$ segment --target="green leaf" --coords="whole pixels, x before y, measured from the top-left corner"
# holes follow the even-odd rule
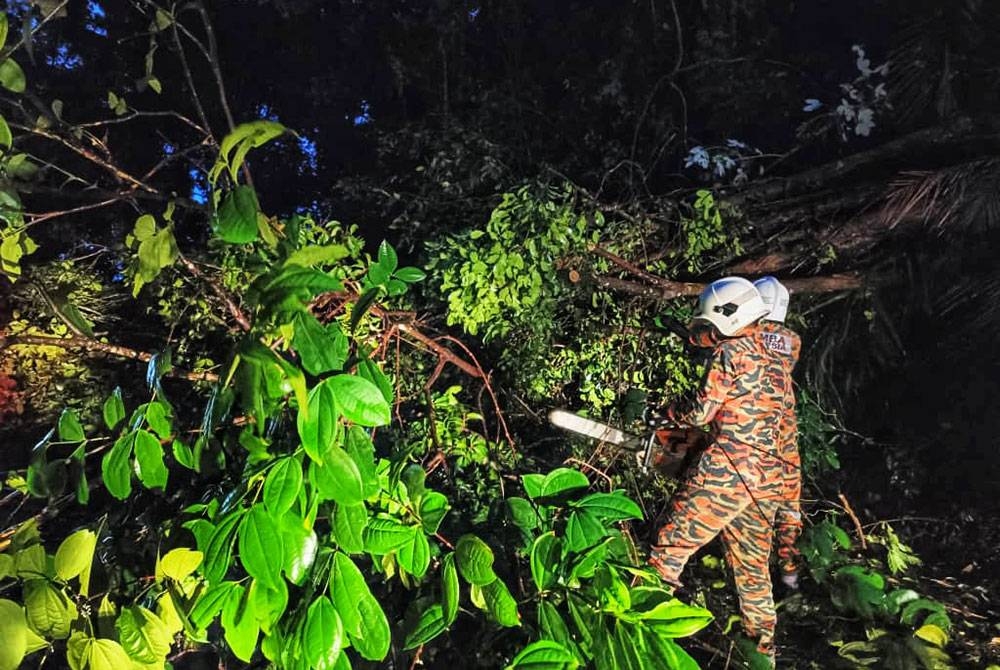
[[[314,462],[322,464],[324,460],[322,454],[333,444],[337,429],[338,413],[337,405],[331,388],[325,381],[312,388],[308,395],[308,409],[306,413],[300,409],[298,414],[297,423],[298,432],[305,451]]]
[[[132,667],[133,663],[121,645],[115,640],[87,638],[83,644],[82,655],[84,659],[84,664],[91,670],[119,670]]]
[[[27,622],[34,631],[43,637],[55,639],[64,639],[69,636],[70,626],[77,614],[75,605],[60,591],[44,580],[34,579],[26,582],[23,591]]]
[[[685,604],[677,600],[671,600],[659,604],[652,609],[639,615],[638,619],[642,621],[661,638],[674,638],[690,636],[707,626],[714,618],[711,612],[703,608]]]
[[[277,518],[290,509],[297,499],[302,488],[303,481],[302,466],[298,459],[291,457],[287,457],[277,461],[271,469],[265,481],[263,489],[263,501],[268,510]]]
[[[283,266],[298,265],[304,267],[309,267],[321,264],[333,263],[347,257],[350,253],[346,246],[337,244],[332,245],[311,245],[303,247],[291,253],[285,261]]]
[[[566,546],[571,551],[580,552],[596,544],[607,535],[607,531],[596,516],[585,510],[574,510],[569,516],[566,528]]]
[[[60,545],[55,555],[54,566],[57,576],[65,581],[69,580],[80,575],[89,568],[92,562],[97,540],[96,535],[93,531],[83,529],[75,532],[67,537]]]
[[[131,493],[131,471],[130,462],[136,433],[129,433],[120,437],[114,444],[112,448],[102,459],[102,476],[105,486],[111,495],[120,501],[126,499]]]
[[[443,519],[450,507],[447,497],[440,493],[435,491],[429,491],[421,500],[419,510],[419,514],[424,531],[430,534],[436,533]]]
[[[331,521],[333,538],[342,550],[351,554],[361,553],[365,550],[364,531],[368,522],[368,512],[366,506],[362,503],[355,505],[335,505]]]
[[[146,421],[150,428],[156,435],[162,439],[168,439],[172,433],[172,427],[170,417],[170,410],[166,404],[158,401],[152,401],[146,406],[145,417]]]
[[[407,283],[413,283],[421,281],[426,278],[426,274],[418,268],[414,267],[404,267],[399,269],[395,272],[395,276],[400,280]]]
[[[343,366],[348,352],[347,339],[341,336],[342,344],[338,344],[335,336],[330,334],[326,328],[311,314],[303,311],[298,313],[295,318],[294,327],[293,345],[300,355],[303,367],[312,375],[318,375],[333,370],[340,370]],[[333,328],[337,329],[339,335],[339,328],[334,323]]]
[[[256,240],[258,236],[258,228],[257,215],[260,209],[256,194],[253,188],[242,184],[226,194],[223,198],[217,214],[213,221],[216,233],[223,241],[233,244],[245,244]]]
[[[259,628],[256,618],[250,610],[247,601],[245,588],[237,584],[230,592],[223,607],[221,620],[224,632],[224,638],[236,657],[245,662],[250,661],[256,648],[259,632]]]
[[[565,497],[588,487],[589,483],[585,475],[577,470],[566,468],[557,468],[545,476],[537,496],[532,496],[541,499],[553,499]]]
[[[627,519],[642,519],[642,511],[635,502],[628,498],[620,490],[612,493],[597,493],[591,494],[571,504],[572,507],[585,510],[599,519],[606,521],[617,521]]]
[[[110,396],[105,401],[103,407],[103,418],[107,427],[112,431],[125,417],[125,410],[120,387],[116,387]]]
[[[274,522],[263,506],[258,504],[253,506],[242,521],[239,532],[239,545],[240,559],[247,573],[269,586],[273,585],[279,580],[284,558],[282,540]]]
[[[123,609],[116,623],[120,643],[130,657],[144,664],[162,663],[170,650],[172,637],[165,623],[152,612],[142,607],[131,607]]]
[[[156,219],[150,214],[144,214],[136,220],[132,233],[133,237],[140,242],[150,239],[156,234],[157,230]]]
[[[20,65],[10,57],[0,62],[0,86],[14,93],[23,93],[26,89],[26,80],[25,75]]]
[[[411,538],[397,550],[397,556],[400,566],[408,572],[418,578],[424,575],[429,565],[430,557],[430,547],[426,536],[421,527],[411,526]]]
[[[378,263],[391,274],[398,268],[398,260],[396,252],[392,246],[387,241],[383,240],[380,245],[378,251]]]
[[[0,50],[6,45],[9,27],[8,19],[6,13],[0,12]]]
[[[344,505],[356,505],[364,501],[363,481],[357,465],[344,449],[338,446],[332,446],[323,451],[323,464],[313,463],[310,467],[310,478],[323,499],[331,500]]]
[[[232,547],[237,531],[237,525],[245,514],[245,510],[239,509],[230,513],[219,522],[209,539],[205,552],[205,559],[202,571],[206,579],[211,583],[215,583],[221,580],[228,571],[232,563]]]
[[[318,538],[314,531],[305,527],[303,518],[291,513],[286,513],[281,520],[280,527],[283,543],[283,571],[291,582],[297,585],[301,585],[314,562],[318,551]]]
[[[16,575],[15,561],[12,555],[4,553],[0,553],[0,580]]]
[[[58,433],[61,440],[69,442],[80,442],[84,440],[85,436],[81,425],[75,411],[69,408],[65,408],[61,414],[58,421]]]
[[[517,605],[506,585],[501,579],[497,578],[488,584],[481,586],[489,615],[501,625],[507,627],[515,627],[520,626],[520,620],[517,609]]]
[[[6,149],[10,149],[12,145],[13,137],[9,126],[4,118],[0,115],[0,146]]]
[[[528,497],[533,500],[537,498],[541,495],[542,486],[545,480],[545,476],[537,473],[530,473],[521,476],[523,486]]]
[[[544,591],[556,583],[557,573],[561,552],[560,541],[555,535],[555,531],[550,531],[536,538],[532,546],[530,557],[530,564],[533,580],[539,591]]]
[[[164,465],[163,454],[163,449],[158,439],[151,432],[140,430],[135,432],[135,452],[137,472],[139,478],[147,489],[159,488],[165,489],[168,477],[168,471]]]
[[[253,612],[260,628],[265,634],[269,634],[275,625],[281,618],[287,608],[289,600],[289,594],[286,582],[279,579],[274,586],[268,586],[257,580],[253,580],[250,587],[248,597],[249,606]]]
[[[311,667],[324,669],[333,668],[342,650],[344,633],[343,624],[339,615],[329,598],[322,596],[315,599],[308,608],[302,632],[302,641],[305,658]]]
[[[394,396],[394,392],[392,382],[389,377],[385,374],[376,362],[369,359],[360,360],[358,364],[357,374],[363,378],[375,384],[380,390],[387,403],[392,403]]]
[[[341,291],[344,287],[340,280],[325,272],[316,269],[304,267],[297,265],[289,265],[281,270],[278,274],[265,285],[263,292],[268,293],[303,290],[311,296],[325,292]]]
[[[525,531],[532,530],[538,527],[539,523],[539,518],[537,513],[529,501],[520,497],[509,497],[506,501],[510,516],[515,525]]]
[[[581,665],[572,652],[556,642],[545,640],[541,640],[531,644],[520,652],[505,669],[508,670],[573,670]]]
[[[455,550],[459,570],[463,578],[471,584],[483,586],[497,579],[492,567],[494,560],[494,554],[488,545],[475,535],[466,534],[459,539]]]
[[[374,445],[370,436],[366,430],[360,426],[355,425],[348,428],[345,449],[357,466],[362,479],[363,496],[367,499],[378,493],[380,489],[375,459],[375,452]]]
[[[946,647],[948,642],[948,634],[941,628],[932,624],[925,624],[914,632],[914,636],[924,640],[930,644],[937,647],[942,648]]]
[[[204,556],[202,552],[184,548],[177,548],[172,550],[160,559],[160,569],[165,576],[177,581],[181,581],[194,572],[202,563]]]
[[[541,600],[538,604],[537,610],[538,618],[538,627],[540,632],[543,637],[558,643],[568,649],[573,650],[575,647],[568,629],[564,621],[555,606],[549,600]]]
[[[370,520],[364,531],[365,550],[372,554],[381,555],[389,553],[401,547],[412,540],[410,527],[402,524],[395,520],[386,518],[375,518]]]
[[[224,607],[232,592],[240,586],[234,582],[224,581],[209,587],[198,599],[191,610],[189,617],[193,625],[199,629],[205,629]]]
[[[443,613],[446,625],[450,625],[456,620],[458,611],[460,591],[457,569],[455,563],[455,557],[454,553],[450,553],[444,557],[442,564],[441,580],[442,596],[442,603]]]
[[[0,670],[17,670],[27,650],[28,629],[24,612],[18,604],[10,600],[0,598],[0,638],[3,642],[0,646]]]
[[[48,559],[44,547],[39,543],[19,549],[15,555],[15,571],[17,576],[26,580],[32,580],[49,576],[47,567]]]
[[[353,646],[362,657],[369,660],[380,661],[385,658],[389,651],[391,636],[388,620],[379,603],[371,593],[360,571],[349,557],[339,552],[335,554],[330,584],[334,603],[344,623],[345,630]]]
[[[412,630],[406,635],[403,650],[410,650],[425,644],[439,635],[446,629],[447,625],[441,604],[433,604],[423,611],[417,620]]]
[[[346,419],[360,425],[367,426],[379,426],[388,424],[391,420],[390,406],[376,385],[365,379],[353,375],[341,374],[326,380],[323,384],[328,384],[335,398],[340,411]]]
[[[376,287],[366,290],[352,307],[349,327],[352,332],[355,331],[357,326],[361,319],[368,310],[375,302],[381,293],[381,289],[377,285]]]

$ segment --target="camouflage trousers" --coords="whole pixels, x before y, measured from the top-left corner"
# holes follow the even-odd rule
[[[743,627],[750,638],[758,640],[760,652],[772,654],[776,618],[768,562],[774,535],[774,519],[782,500],[783,484],[780,461],[742,444],[717,444],[711,445],[702,455],[697,465],[671,499],[668,520],[661,527],[649,561],[666,581],[676,584],[689,558],[717,535],[721,536],[727,561],[732,571],[740,602]]]

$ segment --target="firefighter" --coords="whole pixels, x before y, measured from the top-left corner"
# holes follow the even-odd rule
[[[782,491],[782,467],[775,450],[792,381],[776,359],[764,346],[757,321],[770,312],[756,287],[745,278],[729,277],[712,282],[701,294],[692,330],[711,326],[715,343],[703,382],[695,395],[670,404],[663,412],[662,424],[711,427],[712,440],[671,500],[667,519],[651,548],[650,563],[666,582],[679,586],[682,570],[693,553],[720,534],[727,560],[732,570],[740,601],[743,627],[761,653],[774,658],[773,638],[776,620],[768,563],[773,537],[773,524]]]
[[[800,499],[802,486],[801,463],[797,439],[796,401],[794,389],[790,388],[785,400],[785,408],[780,427],[777,449],[782,469],[783,493],[775,516],[775,535],[781,579],[785,586],[794,590],[798,588],[797,566],[799,555],[796,542],[802,531],[802,523]],[[759,335],[765,348],[781,362],[786,375],[790,376],[798,360],[801,345],[799,335],[784,325],[789,303],[789,293],[786,287],[773,277],[767,276],[754,282],[766,306],[771,310],[760,322]]]

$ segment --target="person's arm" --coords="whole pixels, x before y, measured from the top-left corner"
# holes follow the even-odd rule
[[[667,419],[676,425],[693,427],[709,424],[730,395],[735,384],[736,374],[734,354],[727,346],[720,346],[715,349],[707,371],[699,389],[692,395],[673,402],[666,410]]]

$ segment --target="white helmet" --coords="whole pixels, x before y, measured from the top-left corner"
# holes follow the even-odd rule
[[[770,311],[765,305],[756,287],[748,280],[741,277],[726,277],[713,282],[704,289],[699,298],[699,306],[694,318],[710,322],[725,336],[732,336],[745,327],[755,322]]]
[[[783,323],[785,320],[789,303],[789,290],[775,278],[771,276],[766,276],[755,281],[754,285],[758,290],[765,305],[771,311],[764,317],[769,320]]]

